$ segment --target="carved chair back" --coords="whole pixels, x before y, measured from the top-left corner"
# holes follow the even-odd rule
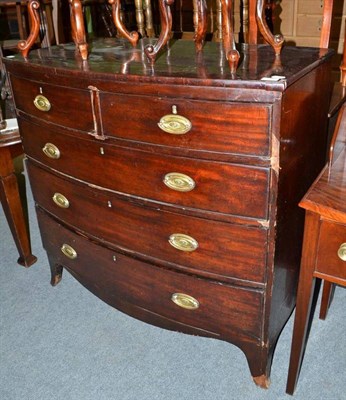
[[[193,0],[194,10],[194,21],[196,49],[198,53],[202,49],[207,30],[208,1],[214,1],[217,12],[217,30],[222,41],[232,74],[236,70],[239,59],[239,54],[236,49],[235,44],[234,21],[234,0]],[[273,4],[271,0],[237,0],[236,4],[240,11],[242,25],[241,32],[244,40],[250,44],[257,44],[260,33],[264,40],[272,46],[276,55],[280,54],[284,40],[281,34],[274,35],[271,30],[271,21],[266,16],[266,11],[270,10]],[[122,21],[121,0],[108,0],[111,10],[112,18],[119,34],[127,39],[135,47],[140,37],[146,34],[143,24],[146,16],[147,24],[152,25],[152,13],[150,9],[151,0],[135,0],[137,20],[137,24],[142,30],[139,35],[138,31],[129,32]],[[171,6],[175,0],[158,0],[160,14],[161,30],[157,43],[147,45],[144,50],[149,60],[154,63],[157,54],[167,42],[171,34],[172,22]],[[68,0],[70,5],[72,36],[84,61],[88,56],[88,48],[84,23],[83,8],[83,0]],[[34,40],[38,34],[40,23],[37,10],[39,2],[35,0],[29,0],[28,4],[32,23],[32,28],[30,36],[27,41],[20,43],[20,48],[25,58]],[[324,48],[328,47],[329,41],[332,17],[333,0],[325,0],[324,4],[320,43],[320,47]],[[59,4],[59,0],[53,0],[53,6]],[[146,9],[144,14],[143,3]]]

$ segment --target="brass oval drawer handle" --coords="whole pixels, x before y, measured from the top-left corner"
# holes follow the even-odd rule
[[[69,204],[70,205],[68,200],[65,196],[60,193],[55,193],[52,198],[55,204],[60,207],[63,208],[69,208]]]
[[[175,172],[171,172],[171,173],[166,174],[163,180],[164,184],[171,189],[177,191],[184,192],[188,192],[194,189],[195,187],[195,181],[190,177],[184,174]]]
[[[199,308],[199,301],[193,297],[189,295],[182,293],[174,293],[171,297],[171,299],[174,303],[180,307],[190,310],[194,310]]]
[[[190,131],[192,127],[192,123],[185,117],[180,115],[170,114],[169,114],[162,117],[159,122],[158,125],[160,129],[167,133],[175,135],[181,135],[185,134]]]
[[[343,261],[346,261],[346,243],[342,243],[339,248],[337,253],[339,258]]]
[[[41,95],[37,95],[34,100],[34,104],[37,109],[44,112],[48,112],[51,108],[51,104],[47,98],[45,96]]]
[[[168,242],[169,242],[171,246],[181,251],[187,252],[191,252],[195,251],[198,247],[199,246],[197,241],[192,237],[187,235],[178,233],[173,233],[175,234],[170,235]]]
[[[59,159],[60,157],[60,150],[54,144],[50,143],[46,143],[42,150],[47,157],[54,159]]]
[[[77,258],[77,252],[71,246],[67,244],[63,244],[61,248],[62,253],[67,257],[72,260]]]

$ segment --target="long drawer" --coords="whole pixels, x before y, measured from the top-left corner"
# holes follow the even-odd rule
[[[40,206],[65,222],[129,252],[149,256],[194,272],[217,275],[221,278],[234,278],[246,281],[264,282],[266,270],[267,231],[263,229],[241,226],[172,213],[141,206],[89,187],[84,184],[48,172],[28,161],[27,165],[35,200]],[[42,182],[50,183],[42,186]]]
[[[100,298],[113,306],[117,307],[124,303],[128,303],[184,324],[219,334],[226,331],[253,339],[260,339],[262,334],[262,327],[261,318],[264,300],[262,291],[242,289],[206,280],[160,268],[114,252],[93,242],[65,228],[48,216],[44,211],[37,209],[38,219],[42,235],[44,246],[50,256],[50,262],[64,266],[85,286]]]
[[[87,90],[80,90],[32,81],[16,77],[11,75],[11,80],[16,108],[29,114],[49,122],[88,132],[93,132],[94,128],[94,122],[91,101],[91,93]]]
[[[138,96],[100,92],[91,89],[85,90],[69,88],[33,81],[11,76],[14,93],[20,93],[15,99],[17,109],[49,122],[92,133],[95,129],[94,122],[100,123],[105,135],[114,136],[120,138],[168,146],[186,150],[186,149],[259,156],[263,157],[270,155],[270,148],[271,106],[263,104],[248,104],[161,98],[157,96]]]
[[[209,210],[216,212],[243,216],[267,220],[268,208],[269,184],[269,169],[228,163],[216,162],[180,157],[158,155],[154,153],[116,146],[90,139],[83,139],[57,132],[51,127],[44,127],[33,124],[20,118],[19,123],[25,151],[31,157],[59,171],[87,182],[125,194],[190,208]],[[52,145],[56,148],[54,158],[47,156],[47,147]]]
[[[260,104],[249,104],[188,100],[141,96],[128,96],[106,93],[101,93],[100,97],[104,132],[106,135],[119,137],[127,139],[186,149],[265,156],[269,156],[271,106]]]

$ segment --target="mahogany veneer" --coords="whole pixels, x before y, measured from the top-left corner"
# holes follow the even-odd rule
[[[324,164],[330,86],[329,79],[331,51],[302,48],[283,48],[280,60],[267,45],[245,47],[237,74],[231,75],[225,64],[222,45],[207,42],[197,58],[193,43],[182,41],[172,43],[169,53],[150,63],[141,51],[122,41],[92,43],[88,61],[83,61],[70,45],[32,51],[25,62],[20,56],[5,61],[11,83],[44,246],[48,254],[54,286],[61,280],[62,269],[66,269],[91,291],[111,305],[146,322],[169,329],[226,340],[236,345],[245,352],[254,381],[263,387],[268,387],[272,356],[278,337],[294,306],[304,219],[297,204]],[[282,76],[278,81],[272,78],[273,74]]]

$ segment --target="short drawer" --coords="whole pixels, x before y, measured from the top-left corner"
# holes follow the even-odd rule
[[[241,226],[172,213],[141,206],[77,182],[48,172],[29,161],[27,165],[31,184],[35,200],[39,205],[63,221],[101,240],[106,241],[130,253],[135,253],[158,259],[162,263],[174,264],[183,269],[212,276],[217,275],[221,279],[232,278],[264,283],[266,268],[267,230]]]
[[[316,271],[339,278],[346,280],[346,225],[334,223],[327,221],[323,221],[321,225],[319,242],[317,256]]]
[[[120,309],[124,304],[128,303],[181,323],[218,334],[243,335],[252,339],[261,337],[263,302],[263,292],[238,288],[160,268],[114,252],[70,231],[50,218],[38,208],[38,219],[42,235],[43,243],[52,264],[60,264],[69,270],[83,285],[100,298],[115,307]]]
[[[170,156],[111,145],[91,139],[78,139],[67,134],[57,134],[53,129],[31,124],[21,119],[19,121],[25,152],[30,156],[59,171],[85,181],[117,192],[183,207],[206,210],[267,220],[269,183],[269,170],[264,168]],[[58,150],[60,158],[50,158],[41,150],[46,148],[48,144],[53,144]]]
[[[184,149],[188,149],[262,156],[268,156],[270,145],[270,132],[271,106],[260,104],[247,104],[175,99],[170,99],[157,97],[129,96],[106,93],[101,93],[101,100],[104,134],[126,139],[151,143]]]
[[[13,90],[15,103],[17,109],[51,123],[62,125],[71,128],[85,131],[92,132],[94,128],[90,92],[85,90],[80,90],[52,85],[19,78],[15,76],[11,76],[11,82]]]

